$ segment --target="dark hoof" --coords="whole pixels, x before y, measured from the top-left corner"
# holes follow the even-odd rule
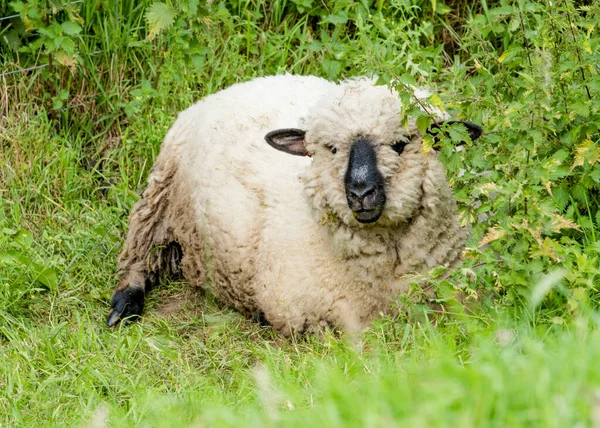
[[[116,291],[112,298],[111,303],[112,310],[107,319],[107,324],[110,328],[122,321],[124,322],[133,321],[139,318],[142,312],[144,304],[144,297],[145,293],[143,290],[129,287],[124,289],[120,289]]]
[[[258,310],[253,313],[252,318],[253,321],[258,323],[263,327],[271,326],[266,317],[263,311]]]

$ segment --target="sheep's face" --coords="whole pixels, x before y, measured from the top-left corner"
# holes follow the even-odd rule
[[[373,135],[357,135],[343,140],[333,141],[329,139],[324,141],[310,140],[310,133],[296,129],[277,130],[267,134],[266,139],[271,146],[290,154],[313,157],[313,161],[309,178],[315,205],[324,210],[324,215],[332,214],[337,218],[350,225],[356,222],[363,224],[377,223],[385,226],[409,221],[421,204],[423,182],[427,161],[421,150],[421,136],[417,134],[410,136],[399,126],[397,135],[390,139],[383,139]],[[480,127],[467,123],[472,139],[476,139],[481,132]],[[445,183],[445,177],[439,176],[440,183]]]
[[[314,111],[305,123],[307,130],[295,129],[283,129],[270,132],[265,138],[270,145],[289,154],[313,157],[312,165],[306,176],[306,189],[316,208],[321,210],[325,219],[335,218],[350,226],[373,224],[388,227],[409,221],[422,204],[424,180],[432,179],[431,174],[425,178],[429,160],[423,154],[421,148],[422,137],[418,131],[410,132],[401,124],[401,106],[397,97],[389,93],[385,87],[372,87],[365,90],[345,90],[339,95],[319,104],[321,108]],[[482,132],[477,125],[465,124],[474,140]],[[439,167],[440,175],[433,177],[437,185],[445,185],[444,169]]]
[[[347,224],[367,224],[393,221],[397,223],[410,216],[418,204],[421,194],[411,191],[413,187],[420,188],[420,183],[411,183],[414,179],[422,176],[421,171],[424,165],[423,159],[417,144],[412,144],[413,152],[404,155],[407,159],[400,158],[409,141],[400,130],[397,138],[391,144],[372,135],[356,135],[342,139],[309,140],[309,133],[296,129],[286,129],[270,132],[265,138],[270,145],[289,154],[313,157],[312,167],[307,176],[309,195],[313,197],[315,206],[322,210],[326,218],[332,215]],[[392,197],[387,196],[388,188]],[[388,200],[390,206],[385,210]]]

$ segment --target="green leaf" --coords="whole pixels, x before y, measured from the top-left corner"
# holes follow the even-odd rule
[[[451,139],[453,143],[458,143],[462,142],[469,141],[470,137],[467,129],[464,125],[456,123],[448,127],[448,132]]]
[[[311,8],[313,3],[313,0],[292,0],[292,1],[296,6],[299,12],[302,13]]]
[[[421,132],[423,134],[426,132],[431,123],[431,118],[427,115],[424,114],[419,116],[416,120],[416,124],[418,128]]]
[[[329,79],[334,79],[338,77],[340,72],[341,72],[342,65],[340,61],[332,60],[330,60],[326,58],[325,57],[322,61],[322,67],[326,74]]]
[[[323,18],[321,22],[326,23],[331,23],[335,25],[339,25],[346,24],[348,21],[348,14],[344,11],[339,11],[337,14],[333,14],[329,15],[324,18]]]
[[[9,235],[15,235],[19,232],[18,231],[13,229],[7,228],[3,228],[2,230],[2,234]]]
[[[569,193],[567,189],[566,190],[564,186],[559,186],[552,189],[552,194],[558,206],[561,210],[564,209],[569,201]]]
[[[0,254],[0,262],[3,262],[7,264],[15,264],[23,266],[25,269],[33,274],[35,280],[40,282],[51,290],[55,290],[58,285],[58,278],[54,269],[42,265],[33,261],[29,256],[22,252],[18,251],[8,251]]]
[[[577,114],[584,117],[588,117],[590,112],[589,109],[589,105],[584,102],[580,100],[578,100],[571,104],[570,105],[571,110],[572,110]]]
[[[15,2],[10,2],[9,4],[15,12],[20,13],[22,13],[25,7],[25,4],[21,1],[13,1]]]
[[[439,3],[435,8],[436,13],[440,15],[444,15],[452,11],[452,8],[442,3]]]
[[[14,238],[16,242],[24,248],[32,247],[31,246],[34,242],[32,235],[24,229],[20,229]]]
[[[56,35],[52,30],[51,27],[47,27],[49,28],[40,28],[37,30],[39,34],[46,36],[51,39],[52,39],[57,36]]]
[[[67,54],[71,56],[75,54],[76,48],[74,40],[69,38],[64,38],[62,44],[62,48]]]
[[[21,41],[19,37],[17,32],[13,30],[11,30],[2,36],[1,40],[5,42],[9,49],[13,51],[17,51],[21,46]]]
[[[61,25],[64,34],[70,35],[74,35],[79,34],[82,30],[80,25],[74,22],[69,21],[67,22],[63,22]]]
[[[56,272],[51,268],[41,268],[41,266],[37,264],[34,265],[35,270],[34,272],[35,276],[35,280],[39,281],[51,290],[56,290],[58,286],[58,278]]]
[[[0,253],[0,262],[3,262],[7,264],[12,264],[19,263],[23,265],[29,265],[31,262],[30,258],[23,253],[18,251],[11,250],[6,252]]]
[[[197,10],[199,4],[199,0],[188,0],[186,3],[185,1],[181,3],[181,9],[187,14],[194,14]]]
[[[205,56],[201,55],[195,55],[190,58],[190,59],[194,67],[197,72],[201,72],[203,69],[206,62],[206,60]]]
[[[52,41],[53,47],[52,51],[57,50],[61,48],[63,43],[65,40],[65,38],[61,36],[57,36],[59,37],[55,37]]]
[[[41,17],[40,9],[36,6],[32,7],[27,10],[27,15],[29,18],[36,19],[40,19]]]
[[[445,266],[438,266],[434,268],[429,272],[429,273],[432,278],[437,278],[439,277],[448,271],[448,268]]]
[[[315,40],[303,46],[306,49],[313,52],[318,52],[322,50],[323,48],[323,44],[320,42]]]
[[[148,25],[149,30],[148,37],[151,40],[163,30],[169,27],[173,24],[175,17],[173,10],[165,3],[158,2],[151,5],[145,15]]]
[[[412,86],[418,86],[418,85],[414,77],[409,74],[405,73],[404,73],[398,78],[399,82],[405,85]]]

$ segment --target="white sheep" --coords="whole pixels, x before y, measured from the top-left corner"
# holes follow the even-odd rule
[[[408,273],[424,273],[439,264],[457,265],[468,234],[457,222],[454,200],[435,150],[425,156],[421,148],[422,137],[413,124],[401,125],[402,106],[397,94],[364,78],[337,84],[315,77],[285,75],[257,79],[234,86],[210,96],[182,112],[166,136],[141,200],[133,208],[125,244],[118,263],[121,280],[112,300],[108,323],[110,327],[126,317],[136,317],[142,312],[145,292],[160,276],[181,273],[193,285],[211,289],[219,301],[250,317],[258,315],[284,335],[307,331],[324,324],[352,332],[361,330],[409,287]],[[473,140],[481,134],[481,127],[465,122]]]

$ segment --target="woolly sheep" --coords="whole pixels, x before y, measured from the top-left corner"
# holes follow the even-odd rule
[[[336,84],[320,78],[288,75],[260,78],[228,88],[204,99],[181,113],[164,140],[141,200],[133,207],[127,236],[118,263],[120,281],[111,302],[112,310],[107,320],[108,326],[141,314],[146,290],[162,275],[182,274],[192,285],[211,289],[221,303],[234,307],[248,317],[258,317],[286,336],[325,325],[356,333],[409,289],[408,273],[425,273],[437,264],[457,265],[468,233],[457,221],[454,202],[442,166],[434,150],[425,157],[420,147],[422,138],[413,123],[402,126],[399,95],[364,78]],[[464,122],[473,140],[481,134],[479,126]]]

